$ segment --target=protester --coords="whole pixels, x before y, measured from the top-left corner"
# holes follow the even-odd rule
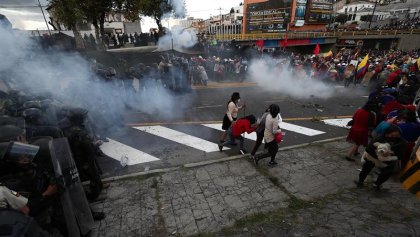
[[[279,119],[280,108],[277,104],[272,104],[269,109],[269,114],[266,115],[265,124],[264,135],[265,147],[268,151],[267,153],[259,157],[254,157],[254,161],[257,166],[259,161],[259,160],[264,158],[266,157],[270,157],[269,167],[270,166],[278,165],[275,159],[278,149],[278,144],[275,138],[275,136],[279,133],[281,133],[281,130],[279,126],[280,118]]]
[[[229,136],[229,140],[222,143],[217,146],[219,146],[219,150],[222,151],[223,147],[223,146],[230,145],[234,145],[235,143],[235,139],[238,139],[240,142],[240,154],[246,154],[247,152],[244,148],[244,139],[241,135],[246,132],[251,133],[255,131],[257,127],[258,126],[257,121],[254,115],[250,115],[236,121],[228,130],[227,133]]]
[[[359,154],[358,150],[361,145],[366,147],[368,143],[368,139],[372,130],[376,127],[376,115],[374,111],[376,105],[372,104],[368,102],[361,108],[357,110],[353,116],[351,124],[351,128],[347,137],[347,142],[354,144],[350,150],[345,158],[350,161],[355,161],[354,156]]]
[[[256,159],[255,156],[256,153],[259,147],[262,143],[264,137],[265,123],[266,117],[269,113],[270,109],[272,106],[271,104],[270,107],[266,109],[264,113],[262,114],[261,118],[258,119],[258,126],[256,130],[257,138],[253,148],[251,152],[251,157],[254,161]]]
[[[382,184],[391,177],[396,165],[397,165],[397,161],[402,159],[403,154],[406,143],[402,137],[401,139],[401,133],[400,129],[396,126],[392,124],[386,131],[383,135],[376,139],[370,142],[366,148],[366,152],[370,159],[364,158],[364,163],[361,171],[359,175],[359,179],[355,181],[358,187],[360,188],[364,186],[364,181],[375,165],[380,169],[380,173],[373,185],[376,190],[380,189]],[[389,153],[397,157],[397,160],[384,161],[379,160],[378,153],[376,150],[378,143],[388,143],[391,149]],[[381,164],[381,166],[378,165]]]
[[[246,107],[246,105],[240,106],[238,105],[240,101],[240,96],[239,92],[234,92],[231,97],[227,104],[227,110],[225,114],[223,119],[222,130],[224,130],[220,138],[220,143],[223,143],[225,140],[227,135],[227,131],[235,122],[237,118],[239,110]]]

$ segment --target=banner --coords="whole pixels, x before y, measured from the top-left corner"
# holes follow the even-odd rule
[[[333,1],[331,0],[309,0],[308,8],[307,13],[308,11],[306,20],[307,24],[327,24],[331,22],[331,20],[333,9]]]
[[[288,22],[290,22],[291,11],[292,5],[292,0],[267,0],[269,1],[259,3],[255,3],[247,4],[246,9],[246,33],[274,33],[279,32],[286,31]]]
[[[295,17],[295,21],[302,20],[304,20],[306,15],[306,12],[307,0],[297,0],[296,5]]]

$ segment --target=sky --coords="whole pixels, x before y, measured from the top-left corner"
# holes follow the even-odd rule
[[[46,30],[47,28],[42,15],[40,8],[34,6],[38,6],[38,0],[0,0],[0,13],[6,16],[11,22],[14,28],[29,30]],[[201,18],[206,19],[210,17],[210,15],[216,15],[220,14],[220,7],[222,13],[228,13],[232,7],[238,6],[244,0],[186,0],[187,14],[188,17]],[[142,28],[143,32],[147,32],[149,28],[156,27],[154,21],[150,18],[146,18],[142,20]],[[40,0],[41,5],[47,5],[47,0]],[[45,11],[47,19],[48,21],[48,13]]]

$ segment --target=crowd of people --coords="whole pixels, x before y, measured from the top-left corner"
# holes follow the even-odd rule
[[[390,51],[388,52],[371,52],[369,56],[369,62],[371,66],[358,78],[354,77],[353,82],[358,81],[365,85],[369,86],[371,92],[365,105],[356,111],[352,119],[349,123],[350,129],[347,137],[347,141],[353,144],[345,158],[350,161],[354,161],[361,156],[362,169],[357,180],[355,181],[358,187],[363,187],[366,177],[375,167],[379,169],[379,175],[373,185],[375,189],[379,190],[381,186],[395,171],[400,170],[405,167],[410,157],[415,143],[418,139],[420,135],[420,126],[416,104],[419,101],[415,101],[420,86],[419,81],[419,51],[408,52],[396,51]],[[365,151],[359,152],[361,146],[366,147]]]
[[[383,25],[379,25],[374,28],[374,29],[383,30],[404,30],[419,29],[420,27],[420,17],[416,16],[416,17],[402,19],[400,20],[395,20],[390,22],[390,23]]]
[[[342,50],[338,53],[324,57],[307,57],[303,55],[290,54],[289,60],[294,69],[295,75],[308,78],[308,80],[321,80],[344,81],[346,85],[352,83],[367,86],[370,92],[368,100],[361,108],[356,111],[348,125],[350,129],[346,140],[353,145],[345,157],[346,160],[353,162],[360,160],[362,167],[358,178],[355,182],[359,188],[365,187],[364,182],[369,173],[376,167],[379,171],[379,175],[373,185],[374,189],[379,190],[384,182],[388,180],[394,173],[402,170],[407,164],[412,153],[414,147],[420,136],[420,125],[418,115],[418,93],[420,86],[419,51],[404,52],[400,51],[378,51],[362,52],[369,55],[365,66],[366,70],[360,71],[360,53]],[[227,104],[227,110],[223,118],[222,133],[219,144],[219,150],[228,145],[236,145],[235,141],[239,140],[239,153],[244,154],[248,153],[244,148],[242,134],[256,132],[257,139],[251,153],[251,157],[257,166],[261,158],[270,157],[269,166],[277,165],[275,159],[279,144],[282,140],[282,132],[279,125],[282,122],[279,105],[272,104],[259,118],[251,114],[238,119],[238,111],[246,107],[245,103],[240,105],[240,93],[234,92]],[[349,70],[348,65],[331,77],[330,68],[338,67],[353,60],[357,62]],[[264,139],[267,151],[261,155],[255,155],[261,143]],[[284,62],[277,66],[284,67]],[[365,150],[359,150],[363,146]]]

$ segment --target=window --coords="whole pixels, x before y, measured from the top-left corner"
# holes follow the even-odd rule
[[[353,11],[352,10],[352,7],[350,7],[349,12]]]
[[[353,14],[353,22],[355,20],[356,16],[356,14]]]
[[[236,13],[239,13],[239,10],[236,10]]]
[[[355,7],[355,12],[357,12],[357,7]]]

